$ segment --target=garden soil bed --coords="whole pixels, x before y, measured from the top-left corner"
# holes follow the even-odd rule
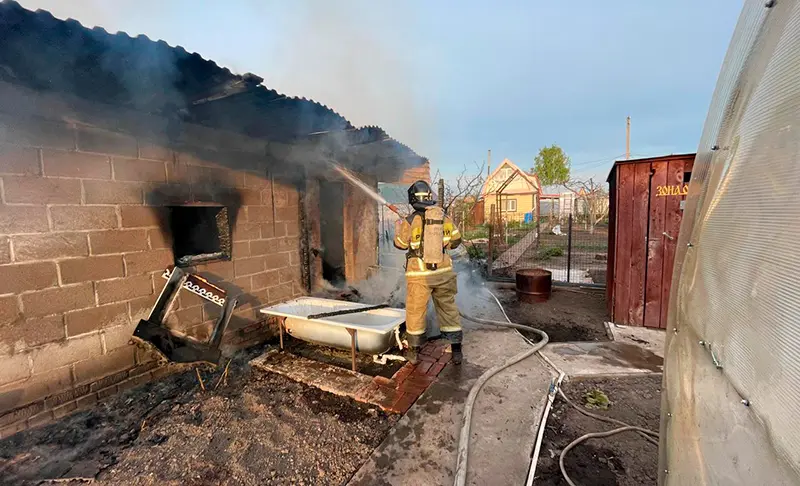
[[[588,341],[605,341],[609,340],[605,325],[608,318],[604,291],[570,289],[554,287],[551,297],[547,302],[531,304],[518,301],[515,290],[505,289],[498,292],[498,297],[501,301],[509,317],[513,322],[534,327],[547,333],[551,342]],[[538,339],[538,335],[531,334],[527,337]]]
[[[572,480],[578,485],[617,486],[651,486],[657,484],[658,448],[633,432],[625,432],[603,439],[589,439],[569,451],[565,459],[565,467]],[[607,410],[590,409],[593,413],[617,419],[631,425],[644,427],[655,431],[659,430],[661,376],[584,380],[565,383],[562,390],[575,404],[584,405],[586,393],[598,389],[607,395],[611,403]],[[559,470],[559,456],[564,447],[577,438],[587,433],[610,430],[618,426],[599,421],[581,414],[557,397],[549,416],[540,455],[535,482],[537,486],[558,486],[567,485]]]
[[[214,390],[222,370],[202,372],[206,391],[201,390],[194,370],[189,370],[123,393],[86,411],[75,414],[50,425],[18,434],[0,442],[0,484],[52,484],[47,479],[59,479],[58,484],[81,484],[90,480],[97,484],[154,485],[183,485],[344,484],[382,441],[399,417],[342,397],[335,396],[277,375],[251,369],[246,363],[264,350],[259,349],[239,354],[231,363],[226,382]],[[63,478],[86,478],[69,482]]]

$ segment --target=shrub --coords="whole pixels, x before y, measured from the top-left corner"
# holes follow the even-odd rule
[[[482,238],[488,238],[488,228],[485,224],[476,227],[472,229],[463,231],[462,233],[462,237],[464,240],[468,240]]]
[[[548,260],[553,257],[560,257],[564,255],[564,250],[560,247],[547,247],[539,250],[538,255],[538,259],[543,260]]]
[[[595,389],[591,391],[586,393],[584,397],[585,399],[585,408],[593,408],[605,410],[608,409],[611,403],[607,395],[603,391],[598,389]]]
[[[510,221],[506,223],[506,229],[523,230],[532,230],[536,228],[536,224],[532,222],[530,223],[526,223],[518,221]]]
[[[483,248],[473,245],[467,245],[466,247],[468,255],[471,260],[481,259],[485,259],[487,255]]]

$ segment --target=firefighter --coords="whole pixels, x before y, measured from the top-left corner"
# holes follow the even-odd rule
[[[432,297],[442,335],[451,343],[453,364],[460,364],[462,359],[462,331],[459,313],[455,300],[457,289],[457,280],[450,257],[445,250],[457,248],[461,242],[460,232],[440,206],[436,205],[430,185],[424,181],[417,181],[408,188],[408,199],[415,212],[396,222],[394,246],[401,250],[407,250],[405,270],[407,287],[406,304],[406,336],[409,347],[407,356],[410,362],[416,362],[418,353],[426,338],[426,324],[425,320],[428,301]]]

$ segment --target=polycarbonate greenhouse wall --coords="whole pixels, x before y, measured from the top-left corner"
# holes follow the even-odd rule
[[[718,81],[697,154],[679,239],[668,318],[660,449],[660,485],[767,485],[800,484],[800,2],[792,0],[747,0],[743,8]]]

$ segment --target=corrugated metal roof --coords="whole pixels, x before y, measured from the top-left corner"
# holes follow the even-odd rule
[[[74,19],[62,20],[43,10],[30,11],[11,0],[2,0],[0,4],[0,80],[41,91],[62,92],[92,101],[130,108],[273,141],[290,141],[329,134],[343,134],[349,144],[381,143],[381,149],[387,153],[402,152],[403,158],[422,158],[408,147],[392,139],[379,127],[355,128],[348,120],[330,108],[312,100],[284,95],[260,85],[262,79],[252,74],[239,75],[179,46],[173,47],[162,41],[154,41],[143,35],[132,37],[124,32],[112,34],[101,28],[88,29]]]

